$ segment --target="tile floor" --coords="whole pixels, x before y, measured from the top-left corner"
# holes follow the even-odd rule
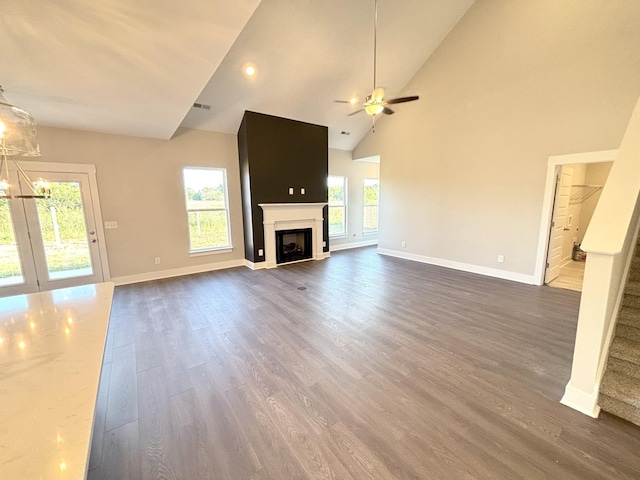
[[[582,291],[582,287],[584,274],[585,262],[577,261],[571,261],[571,262],[562,267],[561,266],[560,275],[555,279],[546,285],[553,287],[567,289],[577,291]]]

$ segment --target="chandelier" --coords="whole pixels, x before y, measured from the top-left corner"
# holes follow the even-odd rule
[[[36,123],[31,115],[24,110],[7,102],[3,95],[4,91],[0,85],[0,199],[35,198],[50,198],[50,184],[45,180],[39,177],[34,183],[14,157],[18,156],[39,156],[40,152],[37,137]],[[14,164],[18,176],[17,181],[24,180],[29,187],[29,193],[22,193],[18,183],[10,184],[9,179],[9,162]]]

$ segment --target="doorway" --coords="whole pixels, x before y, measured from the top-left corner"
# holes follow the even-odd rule
[[[0,199],[0,296],[16,295],[105,281],[109,276],[95,177],[95,167],[86,165],[55,164],[40,162],[20,162],[30,178],[48,178],[51,188],[51,197],[46,199]],[[9,171],[9,181],[19,185],[22,193],[28,193],[29,186],[25,184],[24,179],[18,177],[15,168]]]
[[[535,276],[537,285],[544,284],[581,291],[584,268],[584,254],[579,248],[587,228],[612,164],[617,154],[617,150],[604,151],[549,157],[546,188],[545,193]]]

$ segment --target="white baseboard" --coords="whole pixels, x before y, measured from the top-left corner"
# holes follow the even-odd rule
[[[330,245],[330,251],[337,251],[368,246],[377,245],[378,241],[377,238],[370,240],[357,242],[347,243],[336,245]]]
[[[266,267],[266,262],[264,261],[255,263],[245,259],[244,261],[244,265],[249,268],[253,270],[258,270],[265,269]]]
[[[600,411],[600,407],[598,404],[598,397],[597,393],[591,392],[585,392],[572,386],[570,380],[565,389],[565,393],[560,402],[562,404],[593,418],[597,418]]]
[[[463,271],[517,282],[532,285],[534,284],[534,276],[480,266],[420,255],[380,248],[376,251],[380,254],[405,259],[419,262]]]
[[[149,281],[204,272],[243,266],[245,265],[245,260],[233,260],[231,261],[221,262],[174,269],[157,271],[140,274],[117,277],[110,279],[117,285],[123,285]]]

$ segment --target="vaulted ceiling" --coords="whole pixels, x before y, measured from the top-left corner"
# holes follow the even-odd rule
[[[333,102],[357,97],[362,100],[373,88],[373,0],[185,0],[177,3],[164,0],[103,0],[94,3],[83,0],[4,0],[0,24],[0,78],[7,100],[31,112],[39,124],[107,133],[170,139],[179,126],[236,134],[245,109],[328,126],[330,147],[352,150],[371,126],[371,118],[362,112],[350,117],[352,106]],[[471,5],[474,0],[378,0],[378,85],[387,88],[387,97],[397,95]],[[251,79],[242,72],[247,62],[255,65],[258,73]],[[194,102],[212,106],[209,110],[192,108]],[[395,107],[400,116],[411,103]],[[404,92],[422,95],[426,92]]]

